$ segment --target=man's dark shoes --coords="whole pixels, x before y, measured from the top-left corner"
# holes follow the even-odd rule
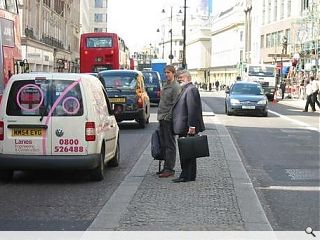
[[[161,170],[155,173],[158,175],[164,172],[164,169]]]
[[[185,182],[187,181],[183,178],[178,178],[171,180],[175,183]]]
[[[165,178],[169,177],[174,176],[174,171],[168,171],[167,170],[163,171],[163,172],[159,174],[159,178]]]
[[[179,177],[180,178],[178,178],[171,180],[175,183],[186,182],[192,181],[195,181],[195,178],[187,179]]]

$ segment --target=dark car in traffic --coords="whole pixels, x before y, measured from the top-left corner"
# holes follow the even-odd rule
[[[227,115],[240,114],[250,114],[261,115],[267,117],[268,115],[268,100],[266,96],[260,83],[255,82],[237,81],[230,88],[226,90],[225,105],[225,112]]]
[[[150,99],[150,102],[158,104],[160,100],[160,95],[162,88],[162,82],[160,76],[160,74],[156,71],[142,71],[142,73],[144,77],[144,81],[146,89]]]
[[[142,74],[140,71],[132,70],[107,70],[99,72],[98,77],[104,86],[106,90],[114,111],[115,116],[118,122],[129,120],[134,120],[139,123],[140,127],[144,128],[147,123],[149,123],[150,113],[150,101],[144,85],[144,79]]]

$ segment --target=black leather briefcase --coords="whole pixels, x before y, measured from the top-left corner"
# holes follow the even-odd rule
[[[178,139],[178,145],[180,158],[181,160],[197,158],[203,157],[207,157],[210,155],[209,150],[207,136],[205,135],[195,135],[193,136],[183,137]]]

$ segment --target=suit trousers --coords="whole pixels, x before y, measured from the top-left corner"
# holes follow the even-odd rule
[[[182,172],[181,173],[179,177],[180,178],[182,178],[187,181],[193,181],[196,179],[197,169],[197,163],[196,158],[182,159],[180,157],[180,163]],[[179,137],[184,137],[187,135],[179,135]]]
[[[164,166],[164,170],[170,171],[174,171],[175,164],[176,160],[176,141],[175,136],[173,132],[173,126],[171,121],[161,120],[159,121],[160,125],[160,136],[161,148],[164,154],[163,154],[165,161]]]
[[[315,108],[315,103],[313,101],[312,97],[313,95],[311,94],[307,96],[307,98],[304,111],[308,112],[306,111],[308,111],[308,106],[310,105],[312,109],[312,111],[316,111]]]

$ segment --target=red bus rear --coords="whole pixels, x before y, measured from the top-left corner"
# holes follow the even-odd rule
[[[13,1],[10,1],[10,4],[8,4],[8,0],[6,5],[0,5],[0,101],[2,97],[3,90],[8,81],[11,76],[19,71],[21,59],[21,39],[19,21],[17,0]]]
[[[98,72],[103,70],[114,69],[129,69],[130,65],[129,55],[129,50],[122,39],[118,35],[114,33],[98,32],[92,33],[86,33],[81,35],[80,42],[80,72],[83,73]]]

